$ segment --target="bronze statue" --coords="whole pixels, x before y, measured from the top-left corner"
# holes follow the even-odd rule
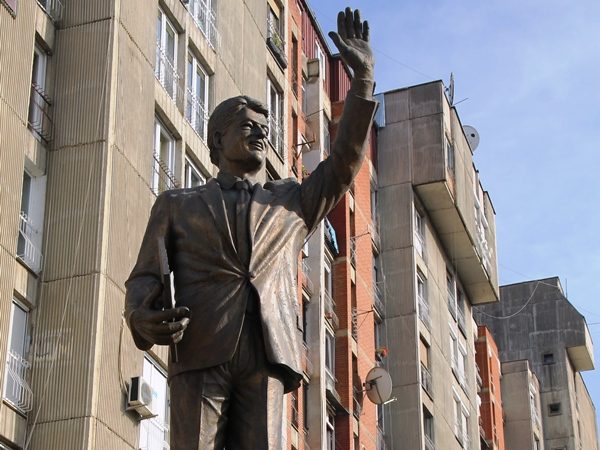
[[[329,33],[354,75],[330,155],[300,184],[291,178],[259,184],[255,176],[264,168],[268,142],[268,110],[259,102],[244,96],[226,100],[215,108],[208,125],[208,136],[211,159],[220,169],[218,176],[200,187],[167,191],[158,197],[152,211],[137,262],[126,284],[126,317],[136,345],[144,351],[156,345],[178,344],[178,358],[169,362],[169,382],[171,397],[171,447],[175,450],[277,450],[281,448],[283,394],[299,387],[302,372],[297,324],[298,306],[296,282],[298,256],[305,239],[347,191],[362,164],[364,149],[376,106],[373,97],[373,58],[369,43],[369,23],[361,21],[359,12],[349,8],[338,14],[338,33]],[[156,305],[162,291],[161,274],[157,244],[163,238],[175,281],[176,308],[161,310]]]

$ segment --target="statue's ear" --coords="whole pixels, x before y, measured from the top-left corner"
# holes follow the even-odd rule
[[[216,131],[212,136],[213,146],[215,149],[221,150],[223,145],[222,144],[222,134],[220,131]]]

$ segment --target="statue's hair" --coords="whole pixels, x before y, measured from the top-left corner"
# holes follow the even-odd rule
[[[219,166],[219,148],[215,148],[214,139],[216,133],[224,134],[228,128],[233,122],[238,112],[244,108],[248,108],[269,118],[269,110],[262,102],[247,96],[236,96],[223,101],[215,108],[210,117],[208,123],[207,137],[210,154],[210,158],[212,163]]]

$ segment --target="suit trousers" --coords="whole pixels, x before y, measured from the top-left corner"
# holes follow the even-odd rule
[[[171,409],[171,424],[170,445],[172,450],[282,450],[283,381],[277,367],[267,361],[259,315],[247,314],[245,318],[238,344],[233,357],[229,362],[210,368],[182,373],[175,376],[169,381],[171,404],[176,407]]]

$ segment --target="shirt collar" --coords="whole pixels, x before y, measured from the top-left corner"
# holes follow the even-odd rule
[[[231,190],[229,189],[234,189],[234,184],[239,181],[245,181],[248,185],[250,190],[254,190],[253,189],[255,185],[254,180],[247,179],[243,179],[226,172],[220,171],[216,177],[218,182],[222,189]]]

